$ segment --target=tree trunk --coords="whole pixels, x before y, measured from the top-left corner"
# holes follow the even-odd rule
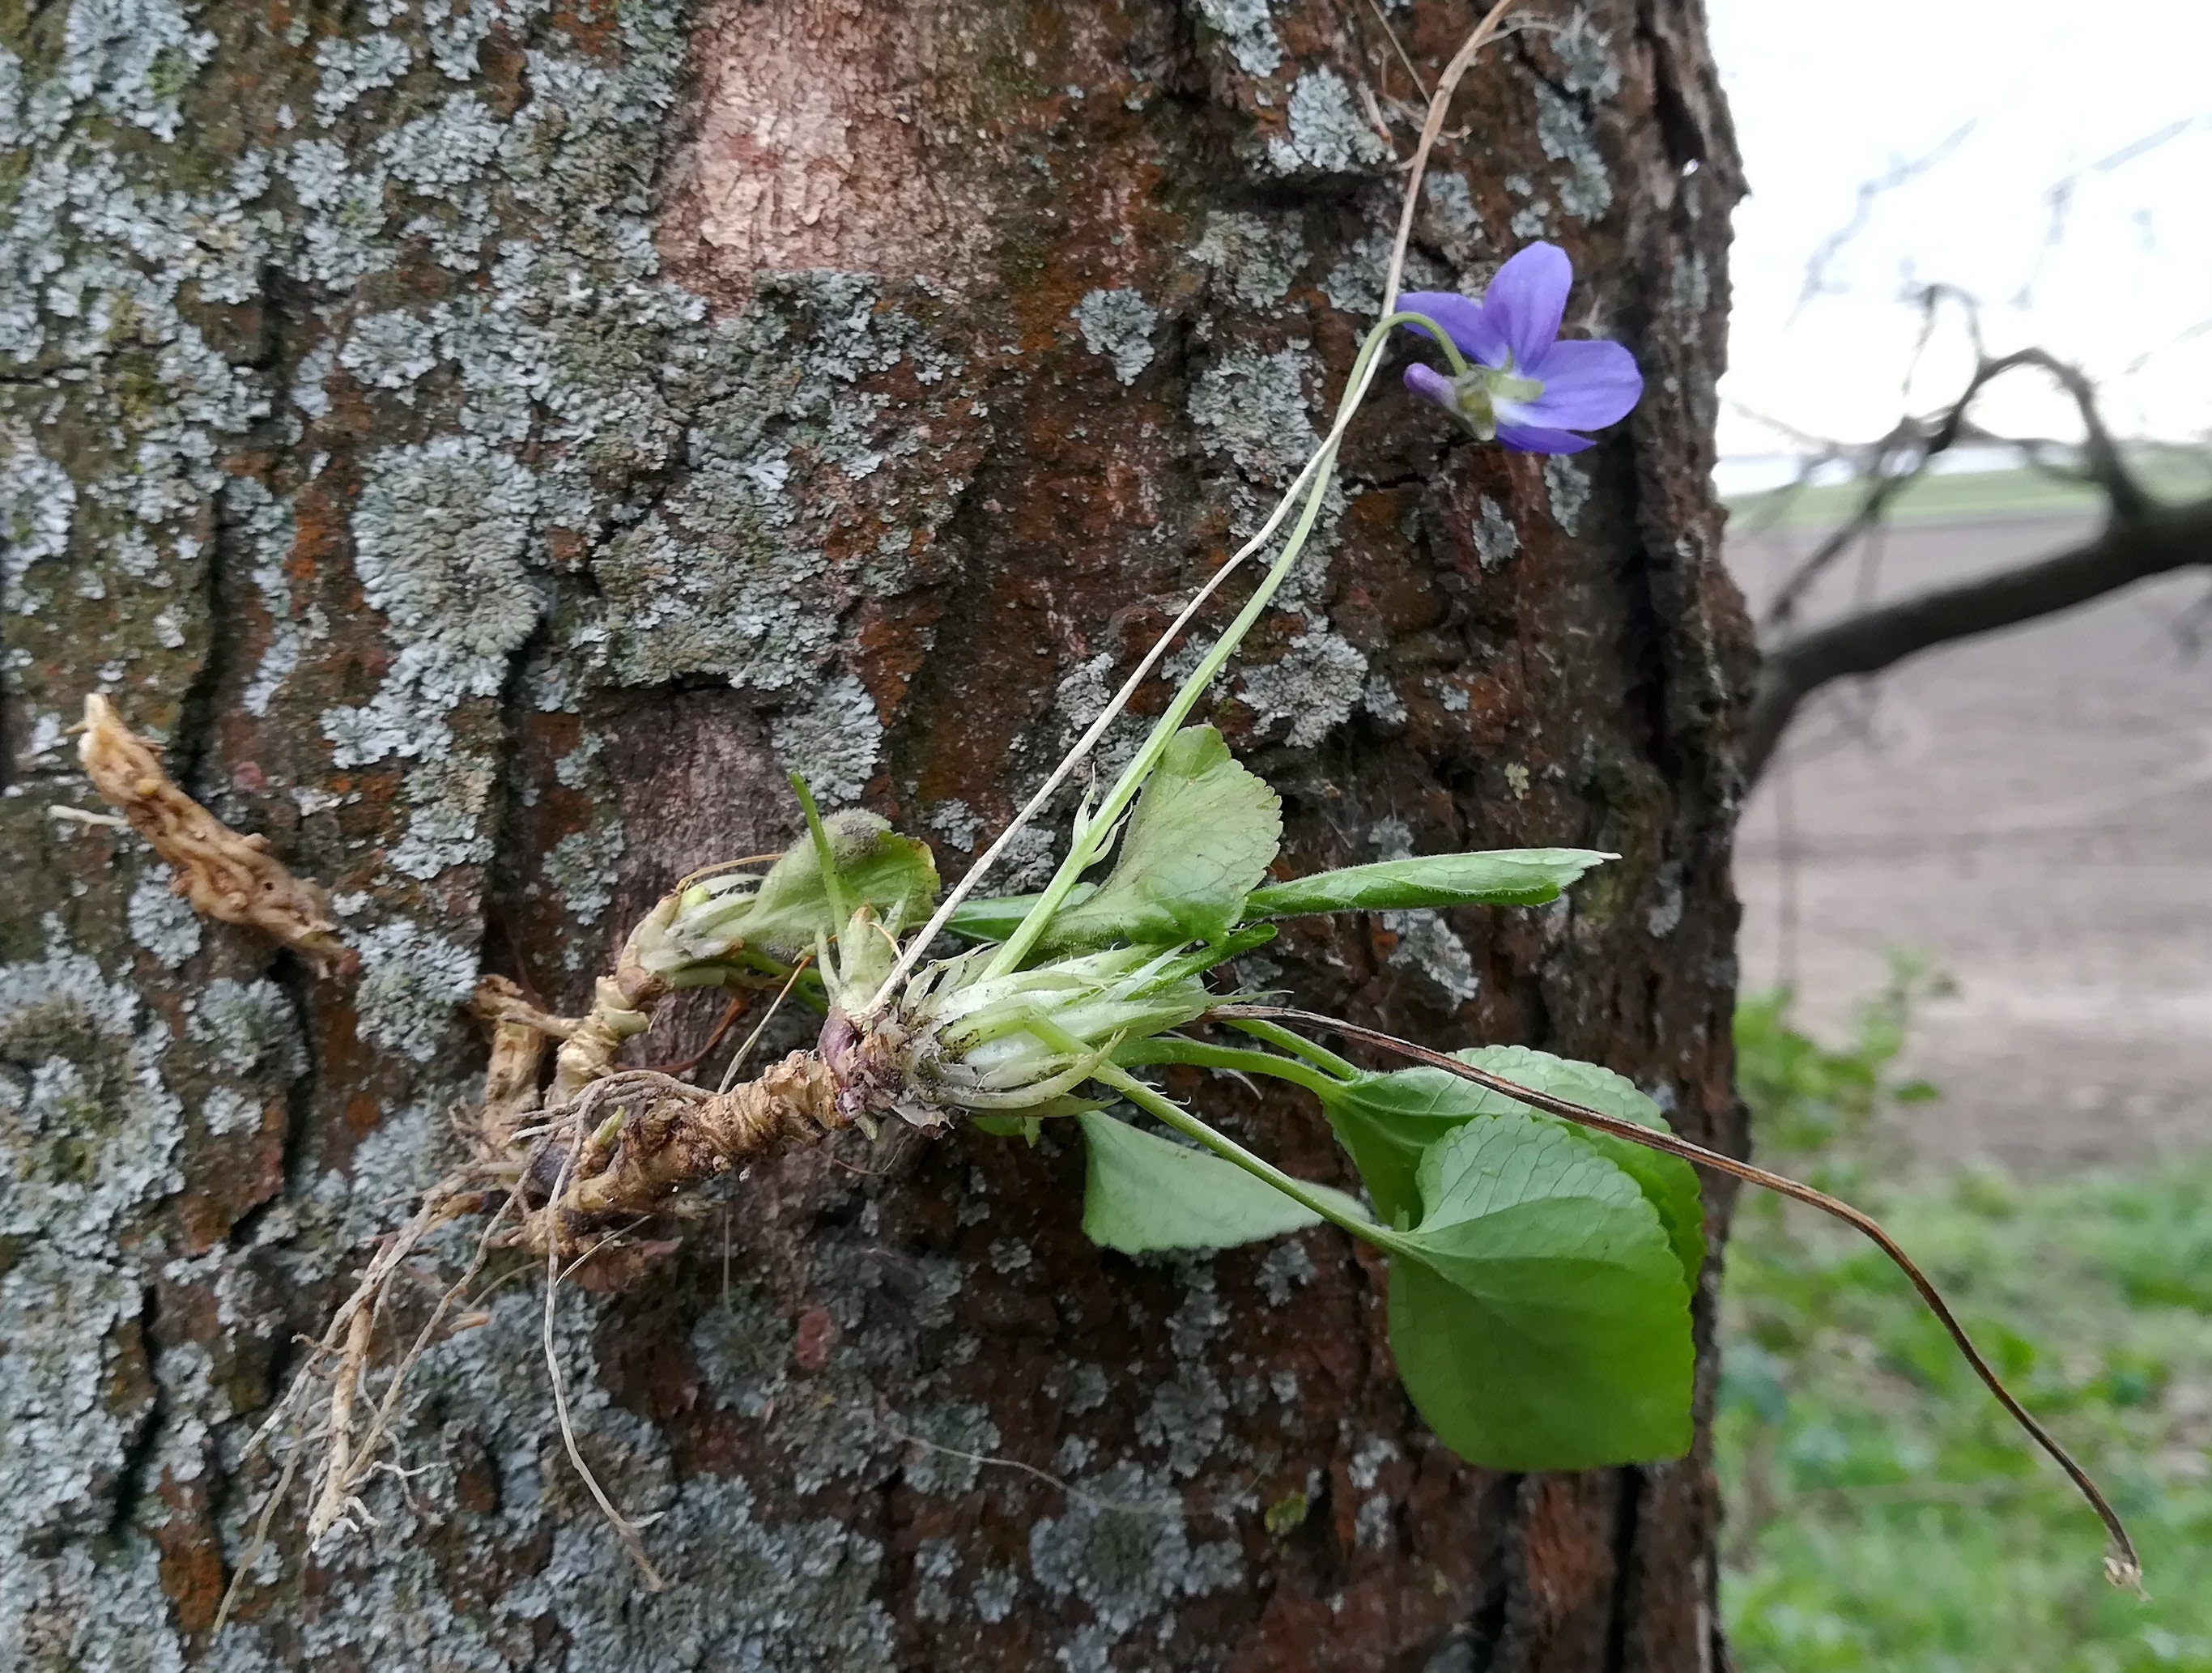
[[[456,1004],[488,970],[573,1009],[638,913],[689,867],[781,845],[796,830],[784,770],[928,837],[955,873],[1297,466],[1374,312],[1401,181],[1370,111],[1409,154],[1420,94],[1474,19],[1445,2],[720,0],[374,0],[364,6],[74,0],[0,10],[8,226],[0,304],[9,897],[0,915],[0,1664],[29,1670],[253,1669],[1688,1669],[1711,1664],[1714,1494],[1706,1463],[1521,1479],[1460,1466],[1411,1414],[1384,1350],[1379,1266],[1330,1229],[1210,1258],[1129,1261],[1083,1239],[1078,1148],[958,1135],[904,1159],[844,1149],[764,1167],[623,1294],[563,1293],[556,1329],[580,1446],[671,1584],[649,1597],[562,1453],[527,1271],[424,1360],[367,1526],[305,1554],[295,1499],[219,1641],[210,1624],[271,1467],[245,1444],[378,1234],[452,1159],[451,1107],[479,1095],[484,1046]],[[1456,286],[1539,234],[1568,246],[1580,272],[1570,325],[1631,343],[1649,379],[1639,413],[1586,455],[1547,462],[1456,440],[1389,381],[1354,432],[1322,543],[1222,688],[1213,716],[1283,796],[1297,869],[1454,848],[1578,843],[1624,856],[1559,907],[1301,927],[1243,975],[1437,1043],[1518,1040],[1607,1062],[1648,1087],[1692,1139],[1740,1147],[1729,1082],[1731,717],[1748,660],[1707,480],[1735,164],[1695,0],[1596,0],[1571,27],[1516,34],[1470,75],[1424,196],[1412,281]],[[193,920],[136,838],[62,813],[93,804],[64,730],[100,690],[204,802],[331,890],[358,976],[320,977],[241,929]],[[1304,1100],[1189,1084],[1231,1130],[1313,1178],[1348,1177]],[[688,1056],[716,1007],[672,1006],[635,1060]],[[462,1240],[423,1262],[424,1295],[467,1254]]]

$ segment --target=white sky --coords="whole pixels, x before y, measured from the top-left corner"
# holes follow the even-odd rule
[[[2191,440],[2212,433],[2212,6],[2204,0],[2148,0],[2096,7],[2046,0],[1944,0],[1841,8],[1795,0],[1710,0],[1712,32],[1753,194],[1738,208],[1731,264],[1735,304],[1720,438],[1723,454],[1771,453],[1782,443],[1735,408],[1752,408],[1818,434],[1869,440],[1895,422],[1918,318],[1899,297],[1911,286],[1944,281],[1979,297],[1990,352],[2039,344],[2084,366],[2106,386],[2109,421],[2121,434]],[[1875,202],[1860,234],[1828,264],[1826,293],[1800,304],[1808,263],[1825,240],[1852,222],[1858,188],[1900,161],[1926,156],[1972,123],[1944,161]],[[2047,398],[2036,373],[2011,373],[1976,410],[1991,428],[2071,435],[2069,408]],[[1955,319],[1938,336],[1909,405],[1923,412],[1945,403],[1969,362]],[[2070,175],[2076,180],[2062,245],[2045,253],[2051,188]],[[2187,131],[2132,161],[2099,169],[2098,164],[2176,123]]]

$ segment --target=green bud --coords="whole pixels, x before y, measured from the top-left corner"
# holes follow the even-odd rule
[[[641,924],[631,942],[634,957],[646,969],[668,975],[686,965],[714,964],[744,951],[787,961],[813,949],[820,938],[840,934],[848,927],[836,921],[816,848],[803,836],[763,874],[730,871],[692,882]],[[886,821],[864,810],[847,810],[824,822],[835,864],[848,897],[885,922],[912,922],[933,908],[938,887],[933,857],[927,844],[891,832]]]
[[[909,1086],[938,1104],[972,1110],[1003,1111],[1039,1108],[1063,1097],[1091,1075],[1122,1041],[1156,1034],[1191,1021],[1216,1002],[1178,949],[1120,947],[994,976],[983,975],[995,948],[986,947],[924,969],[909,983],[899,1004],[895,1024],[904,1033],[904,1071]]]

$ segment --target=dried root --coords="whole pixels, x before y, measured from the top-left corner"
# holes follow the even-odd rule
[[[744,1162],[804,1144],[852,1123],[838,1109],[839,1081],[827,1065],[812,1054],[795,1052],[730,1093],[716,1094],[648,1070],[622,1072],[594,1084],[574,1106],[578,1114],[613,1107],[574,1156],[574,1176],[560,1197],[537,1212],[525,1234],[532,1245],[562,1246],[575,1240],[579,1231],[615,1216],[658,1214],[690,1191]]]
[[[778,1006],[812,963],[827,900],[843,879],[802,847],[759,879],[686,879],[637,926],[583,1017],[552,1016],[504,977],[483,977],[468,1007],[491,1034],[483,1103],[462,1116],[470,1159],[425,1194],[407,1224],[382,1239],[246,1452],[270,1449],[283,1463],[216,1618],[219,1630],[264,1548],[276,1510],[305,1476],[308,1546],[374,1522],[363,1496],[374,1475],[407,1472],[389,1455],[410,1369],[436,1341],[485,1320],[479,1305],[490,1287],[528,1267],[514,1264],[479,1287],[486,1262],[501,1252],[542,1264],[546,1273],[545,1348],[558,1427],[574,1467],[654,1591],[660,1588],[636,1531],[585,1465],[570,1426],[551,1323],[561,1283],[619,1289],[676,1244],[670,1226],[704,1211],[702,1188],[735,1169],[858,1124],[871,1132],[899,1077],[887,1041],[839,1024],[813,1052],[794,1052],[744,1085],[730,1085],[776,1010],[771,1006],[716,1092],[657,1071],[617,1068],[622,1045],[646,1031],[657,1003],[678,987],[781,988]],[[125,728],[105,697],[87,697],[80,755],[92,782],[124,817],[70,813],[137,830],[175,872],[174,889],[200,915],[260,930],[327,974],[351,972],[358,959],[340,940],[322,888],[289,874],[262,838],[230,830],[171,780],[153,747]],[[836,863],[854,865],[866,899],[854,923],[933,897],[936,879],[926,847],[892,836],[873,815],[842,815]],[[471,1257],[413,1333],[392,1341],[393,1296],[432,1236],[457,1219],[486,1215]],[[679,928],[690,937],[678,957],[665,944]],[[699,922],[677,922],[687,903]]]
[[[300,954],[323,975],[340,971],[353,963],[356,956],[339,941],[323,890],[293,876],[269,852],[265,837],[232,831],[173,783],[149,745],[125,728],[105,697],[88,695],[79,754],[91,782],[175,872],[173,889],[204,916],[260,930]]]
[[[311,1549],[333,1534],[374,1523],[362,1498],[372,1475],[400,1469],[387,1454],[410,1369],[436,1340],[483,1320],[477,1281],[490,1257],[503,1250],[542,1265],[546,1275],[545,1347],[557,1425],[571,1461],[652,1591],[661,1589],[632,1519],[620,1511],[583,1460],[568,1418],[565,1382],[553,1348],[553,1309],[560,1284],[570,1279],[598,1290],[625,1287],[676,1243],[652,1232],[704,1211],[701,1188],[750,1161],[769,1159],[868,1120],[884,1066],[848,1026],[831,1031],[828,1053],[793,1052],[747,1082],[718,1092],[653,1070],[613,1068],[614,1049],[641,1029],[651,1003],[666,987],[626,964],[599,985],[599,1002],[586,1019],[557,1018],[536,1007],[505,977],[483,977],[468,1007],[492,1034],[483,1103],[465,1118],[472,1159],[426,1194],[413,1217],[380,1245],[248,1451],[285,1436],[284,1463],[232,1585],[234,1595],[263,1546],[276,1506],[304,1470],[309,1487],[306,1531]],[[468,1265],[385,1368],[374,1363],[394,1291],[410,1261],[440,1227],[471,1214],[489,1214]],[[546,1050],[556,1040],[575,1091],[564,1093],[562,1074],[540,1093]]]
[[[490,1026],[491,1040],[483,1106],[475,1134],[488,1159],[507,1152],[539,1105],[542,1064],[549,1039],[567,1037],[576,1028],[572,1020],[551,1016],[527,1004],[518,985],[504,977],[491,975],[480,979],[471,1002],[471,1013]]]

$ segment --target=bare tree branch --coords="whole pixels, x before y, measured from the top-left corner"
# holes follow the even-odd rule
[[[1826,538],[1786,579],[1766,611],[1765,624],[1771,629],[1786,624],[1794,616],[1800,603],[1820,575],[1881,523],[1893,498],[1923,474],[1939,447],[1923,437],[1921,421],[1908,419],[1873,446],[1860,474],[1869,484],[1852,518]],[[1903,469],[1893,468],[1893,460],[1911,460]]]
[[[2090,175],[2109,173],[2169,143],[2207,120],[2203,115],[2176,119],[2096,161],[2076,168],[2053,182],[2045,193],[2048,220],[2045,237],[2033,267],[2013,301],[2014,307],[2025,308],[2032,305],[2034,289],[2051,256],[2063,244],[2076,188]]]
[[[2113,517],[2124,520],[2140,516],[2154,502],[2136,478],[2102,418],[2094,387],[2081,371],[2039,348],[1992,358],[1978,351],[1978,363],[1964,391],[1948,409],[1930,418],[1907,417],[1864,452],[1859,474],[1868,485],[1851,518],[1827,537],[1785,580],[1765,613],[1769,630],[1786,626],[1815,581],[1881,523],[1896,497],[1926,472],[1934,459],[1966,441],[2014,447],[2036,469],[2052,471],[2046,455],[2054,445],[2042,440],[2001,437],[1972,423],[1971,408],[1981,392],[1999,377],[2023,367],[2041,370],[2060,385],[2075,405],[2085,431],[2078,469],[2069,473],[2102,490]],[[1936,305],[1948,297],[1966,303],[1978,346],[1980,340],[1971,298],[1940,284],[1926,288],[1921,303],[1931,323]]]
[[[1942,162],[1966,140],[1977,125],[1978,119],[1969,120],[1922,156],[1911,159],[1893,158],[1883,173],[1862,182],[1856,192],[1852,214],[1847,222],[1825,238],[1807,263],[1802,285],[1792,318],[1793,321],[1814,298],[1825,293],[1835,294],[1827,279],[1829,266],[1867,227],[1878,198],[1911,182]]]
[[[2039,349],[2028,349],[1985,363],[1986,376],[1979,374],[1956,410],[1962,423],[1966,405],[1984,383],[2017,366],[2032,366],[2043,370],[2064,388],[2075,405],[2084,426],[2083,465],[2088,478],[2105,491],[2114,517],[2124,520],[2145,514],[2154,502],[2126,465],[2123,454],[2104,423],[2093,386],[2081,370]]]
[[[2150,503],[2135,515],[2117,515],[2094,539],[2039,561],[1854,615],[1801,635],[1768,653],[1743,735],[1740,759],[1747,780],[1755,780],[1768,763],[1790,720],[1812,692],[1837,678],[1875,673],[1925,649],[2067,609],[2148,577],[2193,565],[2212,565],[2212,497],[2172,507]]]

